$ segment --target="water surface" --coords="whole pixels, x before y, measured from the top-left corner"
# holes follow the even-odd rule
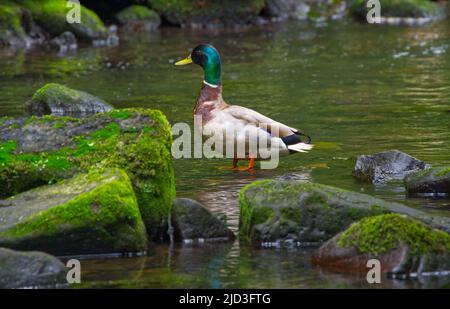
[[[189,49],[202,42],[211,42],[222,52],[224,97],[228,103],[246,106],[309,133],[317,147],[311,152],[283,158],[277,170],[257,170],[253,174],[224,170],[217,167],[232,164],[227,160],[183,159],[175,161],[177,196],[194,198],[204,203],[214,213],[226,215],[230,227],[236,232],[238,221],[237,193],[244,185],[258,179],[279,177],[288,173],[301,180],[328,184],[399,202],[434,213],[449,215],[450,200],[411,199],[406,197],[401,182],[375,186],[360,183],[351,177],[355,156],[391,149],[398,149],[434,165],[450,165],[450,22],[444,21],[418,28],[359,25],[355,23],[310,24],[306,23],[277,24],[236,31],[204,32],[167,28],[151,34],[122,39],[120,46],[112,48],[83,48],[72,54],[62,55],[37,52],[0,51],[0,115],[22,116],[22,106],[39,87],[49,82],[56,82],[97,95],[117,107],[143,107],[161,109],[171,122],[192,122],[192,109],[202,82],[202,71],[198,66],[174,67],[173,62],[188,54]],[[83,261],[83,280],[96,286],[127,287],[285,287],[289,288],[368,287],[364,279],[333,274],[312,266],[309,260],[312,249],[258,249],[240,248],[237,242],[231,245],[168,248],[162,245],[149,252],[148,256],[129,259],[88,259]],[[444,286],[450,278],[436,280],[411,280],[407,281],[383,280],[381,287],[421,287]]]

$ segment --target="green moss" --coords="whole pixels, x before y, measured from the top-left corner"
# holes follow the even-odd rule
[[[437,171],[435,175],[438,177],[439,177],[445,176],[450,173],[450,167],[444,167],[446,168],[441,168],[441,169]]]
[[[252,183],[246,186],[240,191],[239,196],[240,217],[239,222],[239,233],[241,237],[247,240],[250,240],[252,236],[252,228],[256,223],[254,220],[254,211],[255,207],[250,202],[247,198],[246,191],[253,187],[263,185],[270,182],[272,180],[260,180]],[[258,224],[263,222],[262,220],[266,216],[258,216]],[[268,214],[268,211],[265,212]]]
[[[150,9],[147,7],[140,5],[133,5],[131,6],[126,8],[119,12],[116,16],[120,23],[124,24],[128,22],[139,21],[151,21],[160,22],[160,18],[158,14],[154,11]]]
[[[111,117],[114,119],[123,119],[121,120],[128,119],[130,117],[130,113],[128,111],[120,110],[122,109],[118,109],[110,112]]]
[[[145,249],[147,240],[145,230],[134,193],[126,172],[117,169],[109,170],[92,170],[88,175],[82,174],[54,186],[45,187],[33,190],[38,204],[39,196],[43,196],[54,191],[63,194],[71,190],[76,190],[80,187],[88,187],[95,183],[94,189],[82,193],[67,201],[36,212],[31,215],[24,215],[22,220],[11,228],[0,233],[0,242],[14,244],[19,247],[33,241],[42,241],[41,237],[50,241],[55,237],[63,237],[65,233],[88,230],[92,237],[97,238],[93,242],[101,241],[101,246],[114,250],[121,251],[127,249],[133,251]],[[81,241],[77,235],[72,235],[72,241]]]
[[[10,30],[18,34],[24,35],[25,33],[22,24],[22,18],[23,10],[16,4],[9,1],[5,1],[0,7],[0,32],[6,30]]]
[[[403,215],[395,214],[386,214],[383,215],[365,218],[358,222],[351,225],[351,227],[342,233],[338,242],[339,246],[344,247],[355,246],[360,252],[378,255],[385,253],[397,247],[402,244],[409,246],[412,250],[412,254],[423,254],[433,252],[450,252],[450,235],[440,230],[433,230],[420,222]]]
[[[153,9],[164,16],[172,22],[177,23],[189,22],[190,20],[194,20],[198,21],[203,19],[205,21],[203,22],[214,21],[221,18],[224,22],[227,19],[232,19],[236,21],[241,20],[246,20],[249,16],[257,17],[265,4],[265,0],[249,0],[245,1],[233,0],[227,0],[223,1],[215,0],[206,1],[188,0],[148,0],[148,2]]]
[[[16,0],[16,1],[30,10],[35,21],[49,33],[54,36],[58,35],[66,31],[72,31],[78,39],[89,41],[95,38],[101,38],[107,36],[107,31],[103,23],[97,15],[92,11],[83,6],[81,8],[81,23],[68,23],[66,17],[71,8],[67,6],[67,1],[61,0],[42,0],[38,1],[28,0]]]
[[[7,164],[13,160],[13,154],[17,146],[16,142],[12,140],[1,143],[0,144],[0,167],[6,166],[6,164]]]
[[[436,16],[439,12],[439,8],[436,3],[429,0],[380,0],[381,10],[382,17],[427,17]],[[353,0],[350,5],[350,10],[354,16],[365,20],[367,13],[370,8],[366,7],[367,0]]]
[[[140,109],[111,110],[103,114],[98,114],[86,119],[61,118],[54,116],[48,116],[40,118],[32,117],[24,125],[32,125],[39,122],[47,130],[59,130],[62,125],[69,123],[74,126],[89,123],[93,129],[90,133],[67,137],[66,145],[58,149],[42,152],[28,152],[17,154],[11,153],[15,148],[12,142],[3,142],[3,150],[0,150],[3,165],[0,165],[0,196],[7,196],[13,195],[34,187],[70,177],[77,172],[88,171],[94,167],[118,167],[124,169],[128,174],[133,184],[145,223],[152,236],[159,234],[161,225],[171,210],[172,200],[175,195],[174,180],[171,151],[172,136],[170,126],[166,118],[162,112],[156,110]],[[127,125],[121,125],[122,119],[127,119]]]

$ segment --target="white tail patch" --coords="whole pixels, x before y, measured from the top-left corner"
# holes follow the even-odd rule
[[[315,146],[311,144],[301,143],[296,143],[298,144],[289,145],[286,147],[290,150],[298,152],[305,152],[305,153],[312,149]]]

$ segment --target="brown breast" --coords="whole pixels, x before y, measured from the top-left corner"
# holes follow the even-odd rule
[[[212,114],[211,112],[216,108],[220,108],[224,105],[226,105],[222,98],[222,86],[216,87],[212,87],[204,83],[202,87],[195,106],[193,112],[194,115],[201,116],[203,125],[208,122],[211,118]]]

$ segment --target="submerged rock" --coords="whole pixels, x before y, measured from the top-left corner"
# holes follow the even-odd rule
[[[361,155],[357,157],[356,164],[354,168],[353,175],[363,181],[375,183],[383,182],[394,179],[403,179],[407,173],[418,170],[422,170],[429,167],[427,164],[405,153],[395,150],[391,150],[369,155]]]
[[[257,0],[237,1],[233,0],[217,1],[202,1],[188,0],[184,1],[172,0],[148,0],[149,5],[164,18],[168,22],[174,25],[190,28],[210,28],[228,26],[232,27],[246,25],[250,23],[255,23],[261,10],[265,4],[265,0]]]
[[[172,199],[175,194],[173,169],[171,152],[172,136],[170,126],[166,118],[160,111],[147,109],[119,109],[83,118],[77,118],[50,116],[15,119],[7,117],[0,120],[0,197],[6,197],[46,184],[71,177],[78,172],[85,172],[97,167],[118,167],[126,171],[132,183],[148,233],[154,238],[166,233],[166,226],[161,229],[163,223],[167,223],[167,216],[172,206]]]
[[[0,246],[16,249],[27,250],[38,250],[60,255],[98,253],[129,252],[145,251],[147,243],[146,232],[139,210],[134,192],[129,179],[125,172],[119,169],[107,169],[103,170],[93,170],[87,174],[81,174],[57,184],[45,186],[30,190],[4,200],[0,200]]]
[[[432,168],[410,174],[406,176],[404,180],[406,189],[409,195],[415,196],[446,197],[450,196],[450,167],[446,167]]]
[[[159,27],[161,23],[161,19],[158,14],[154,11],[144,6],[138,5],[132,5],[116,14],[116,18],[120,23],[123,27],[125,31],[135,32],[136,31],[151,31],[155,30]]]
[[[235,239],[233,232],[226,227],[225,223],[220,220],[213,215],[202,205],[195,200],[184,198],[179,198],[174,201],[172,212],[172,224],[174,228],[175,240],[181,240],[185,242],[192,241],[227,241]]]
[[[253,182],[240,191],[240,236],[245,240],[265,245],[272,243],[284,243],[288,245],[299,245],[326,241],[355,221],[365,217],[392,212],[406,214],[445,230],[450,231],[450,218],[442,217],[431,217],[420,211],[396,203],[392,203],[363,194],[314,183],[267,180]]]
[[[71,116],[81,117],[93,114],[106,112],[113,109],[113,107],[101,99],[85,92],[72,89],[58,84],[51,83],[45,85],[36,92],[30,101],[26,103],[25,110],[29,115],[40,116],[46,115]]]
[[[403,215],[395,214],[387,214],[373,217],[365,218],[358,222],[353,224],[345,231],[335,236],[320,247],[313,256],[313,263],[335,272],[367,274],[367,262],[371,259],[376,259],[380,261],[381,271],[391,277],[401,278],[414,274],[421,274],[440,271],[445,272],[450,270],[450,235],[442,231],[434,230],[423,223]]]
[[[380,24],[400,25],[419,26],[445,17],[445,8],[441,5],[428,0],[400,0],[396,1],[390,0],[380,0],[381,15]],[[367,22],[367,13],[374,7],[372,6],[367,7],[367,0],[352,0],[350,4],[350,12],[355,18],[364,22]]]
[[[55,287],[65,283],[67,283],[66,278],[67,269],[57,258],[42,252],[20,252],[4,248],[0,248],[0,289],[20,288],[41,287]]]

